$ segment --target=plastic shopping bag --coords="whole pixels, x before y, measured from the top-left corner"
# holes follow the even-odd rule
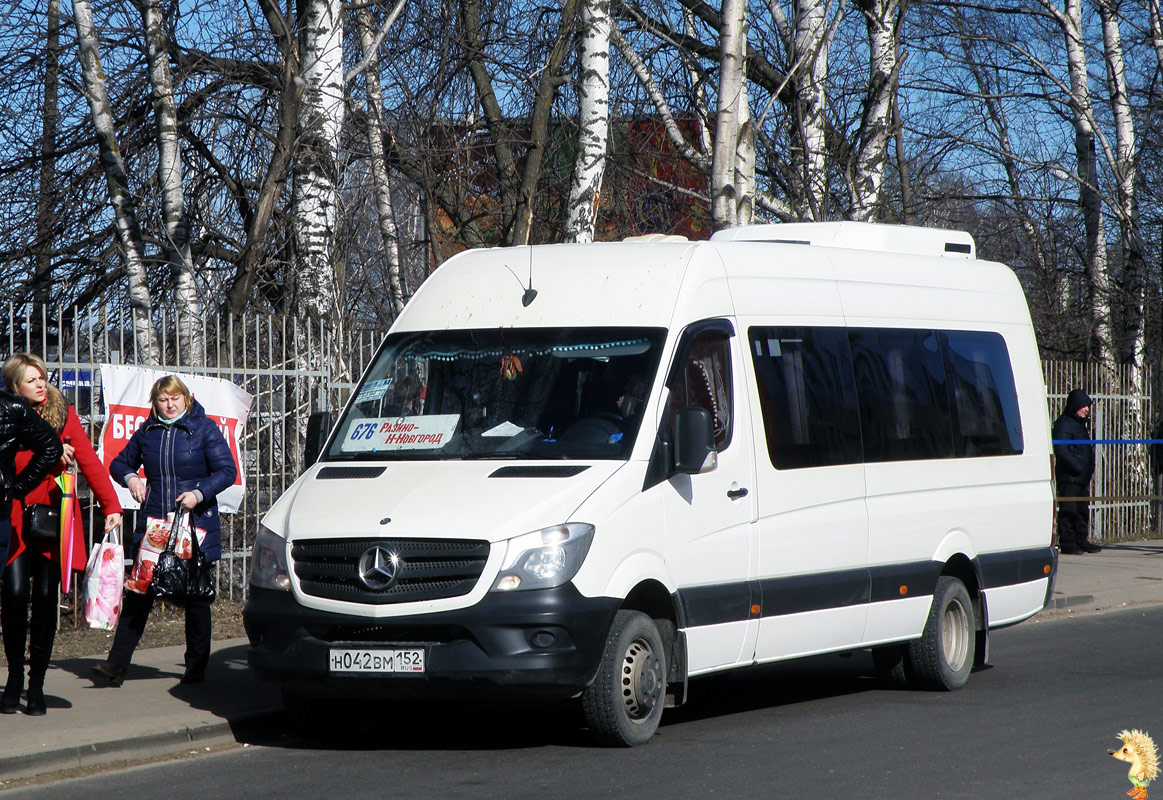
[[[83,610],[90,627],[95,629],[112,630],[116,627],[121,608],[124,553],[117,530],[106,532],[102,542],[92,549],[83,581]]]
[[[179,513],[175,522],[175,512],[170,512],[166,518],[148,517],[146,529],[129,578],[125,581],[125,588],[136,593],[144,594],[148,592],[159,556],[165,550],[171,535],[178,536],[175,551],[180,558],[188,559],[192,552],[191,531],[196,531],[200,543],[205,539],[205,530],[191,526],[191,514]]]

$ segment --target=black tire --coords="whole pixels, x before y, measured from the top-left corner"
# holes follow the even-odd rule
[[[928,618],[921,638],[908,644],[908,667],[918,686],[928,689],[949,691],[959,689],[967,683],[974,662],[976,629],[973,606],[965,586],[957,577],[941,576],[937,582]]]
[[[657,731],[665,701],[667,666],[663,641],[655,622],[643,613],[620,609],[615,617],[609,633],[595,680],[583,693],[582,700],[584,715],[592,736],[601,745],[627,747],[645,744]]]

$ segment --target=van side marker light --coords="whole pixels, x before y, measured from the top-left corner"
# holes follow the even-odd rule
[[[1051,571],[1051,565],[1048,564],[1044,565],[1043,570],[1044,574],[1049,575]]]
[[[902,597],[907,595],[908,589],[907,585],[901,585],[899,588],[899,593]]]
[[[751,614],[756,616],[760,614],[761,608],[759,604],[753,604],[750,610]]]

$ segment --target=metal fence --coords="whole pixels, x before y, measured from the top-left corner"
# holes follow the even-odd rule
[[[255,397],[238,451],[246,489],[238,513],[222,516],[222,558],[218,568],[219,595],[227,599],[245,598],[251,547],[262,515],[300,473],[307,419],[313,411],[338,409],[380,343],[383,331],[328,331],[319,323],[265,315],[233,317],[210,314],[201,319],[198,353],[185,353],[171,335],[161,339],[162,363],[155,367],[177,373],[206,375],[231,381]],[[132,341],[129,314],[98,309],[88,310],[38,308],[35,313],[22,313],[11,303],[7,307],[8,335],[0,357],[24,350],[44,357],[51,372],[50,379],[75,407],[96,447],[104,421],[104,410],[100,395],[100,363],[145,365]],[[82,476],[78,492],[89,542],[101,537],[101,519]],[[137,512],[127,512],[123,529],[132,531]],[[172,329],[164,315],[159,315],[157,330]]]
[[[377,347],[385,331],[331,331],[317,323],[261,314],[231,317],[210,314],[201,320],[201,350],[193,358],[171,336],[162,339],[163,363],[158,367],[180,373],[209,375],[231,381],[255,397],[239,452],[246,490],[238,513],[223,516],[223,557],[218,570],[220,596],[232,599],[245,598],[251,546],[262,515],[299,474],[307,420],[312,411],[339,409]],[[99,369],[101,363],[144,364],[133,343],[128,312],[38,308],[35,313],[22,312],[9,302],[7,343],[0,341],[1,356],[25,350],[43,356],[52,372],[51,381],[63,391],[89,428],[92,441],[97,443],[104,420]],[[1137,376],[1127,368],[1111,370],[1090,363],[1044,362],[1051,420],[1060,413],[1066,394],[1074,387],[1084,388],[1094,400],[1092,431],[1096,439],[1148,439],[1152,432],[1154,417],[1147,369]],[[1141,538],[1152,529],[1154,481],[1146,445],[1098,445],[1094,496],[1102,498],[1091,504],[1093,536],[1107,542]],[[101,535],[98,512],[82,479],[79,494],[90,542]],[[157,329],[164,332],[172,328],[163,314],[158,316]],[[124,528],[131,531],[136,516],[128,511]]]
[[[1150,391],[1150,370],[1144,367],[1137,372],[1126,366],[1111,368],[1091,363],[1046,361],[1043,365],[1051,421],[1062,413],[1066,396],[1072,388],[1081,388],[1095,401],[1091,411],[1091,434],[1095,440],[1144,440],[1153,438],[1155,419]],[[1090,503],[1091,538],[1103,542],[1135,540],[1152,534],[1152,525],[1157,525],[1155,480],[1149,444],[1108,443],[1096,445],[1096,470],[1091,490],[1095,500]]]

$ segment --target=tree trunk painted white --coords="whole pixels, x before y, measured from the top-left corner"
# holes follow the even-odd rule
[[[566,212],[565,238],[569,241],[584,242],[593,241],[604,173],[609,129],[609,66],[611,21],[609,0],[584,0],[581,11],[578,94],[579,112],[578,149]]]
[[[294,313],[301,317],[329,321],[338,319],[336,270],[333,261],[334,232],[338,214],[339,145],[344,115],[344,91],[342,61],[342,14],[340,0],[305,0],[300,39],[303,91],[299,108],[298,131],[298,157],[293,176],[292,204],[294,292]]]
[[[849,182],[851,220],[873,221],[880,203],[892,126],[893,99],[898,85],[898,24],[899,0],[869,0],[860,5],[865,17],[869,48],[869,79],[865,97],[861,126],[857,136],[854,161]]]
[[[744,90],[744,57],[746,50],[746,0],[724,0],[722,6],[720,37],[720,78],[718,90],[719,102],[711,173],[712,193],[711,201],[712,223],[716,231],[736,225],[738,219],[735,171],[741,127],[741,106],[746,103],[747,96]]]
[[[161,360],[156,334],[152,324],[152,305],[144,262],[144,244],[132,197],[128,187],[127,175],[116,137],[115,126],[101,64],[98,38],[94,25],[89,0],[73,0],[73,17],[78,37],[78,46],[84,90],[97,134],[101,163],[114,216],[114,223],[122,250],[134,339],[139,362],[157,366]]]
[[[394,317],[398,317],[404,306],[404,292],[402,284],[399,233],[391,198],[390,181],[386,165],[383,137],[382,94],[379,76],[379,66],[373,20],[368,7],[362,6],[357,13],[365,66],[363,73],[365,78],[368,106],[367,111],[367,129],[377,220],[388,268],[389,301]]]
[[[138,0],[145,33],[152,103],[157,127],[158,155],[157,175],[160,188],[165,234],[164,247],[172,274],[180,364],[199,366],[204,364],[203,308],[195,280],[190,241],[190,221],[184,206],[183,164],[180,148],[179,126],[174,100],[173,81],[169,66],[167,37],[163,29],[164,16],[157,0]]]
[[[1144,360],[1144,282],[1145,262],[1136,191],[1138,154],[1134,120],[1128,95],[1117,3],[1112,0],[1097,0],[1103,29],[1104,57],[1106,62],[1110,104],[1115,128],[1116,142],[1113,167],[1117,183],[1117,202],[1123,260],[1121,295],[1122,328],[1119,344],[1119,356],[1121,361],[1132,365],[1132,374],[1137,376]]]

